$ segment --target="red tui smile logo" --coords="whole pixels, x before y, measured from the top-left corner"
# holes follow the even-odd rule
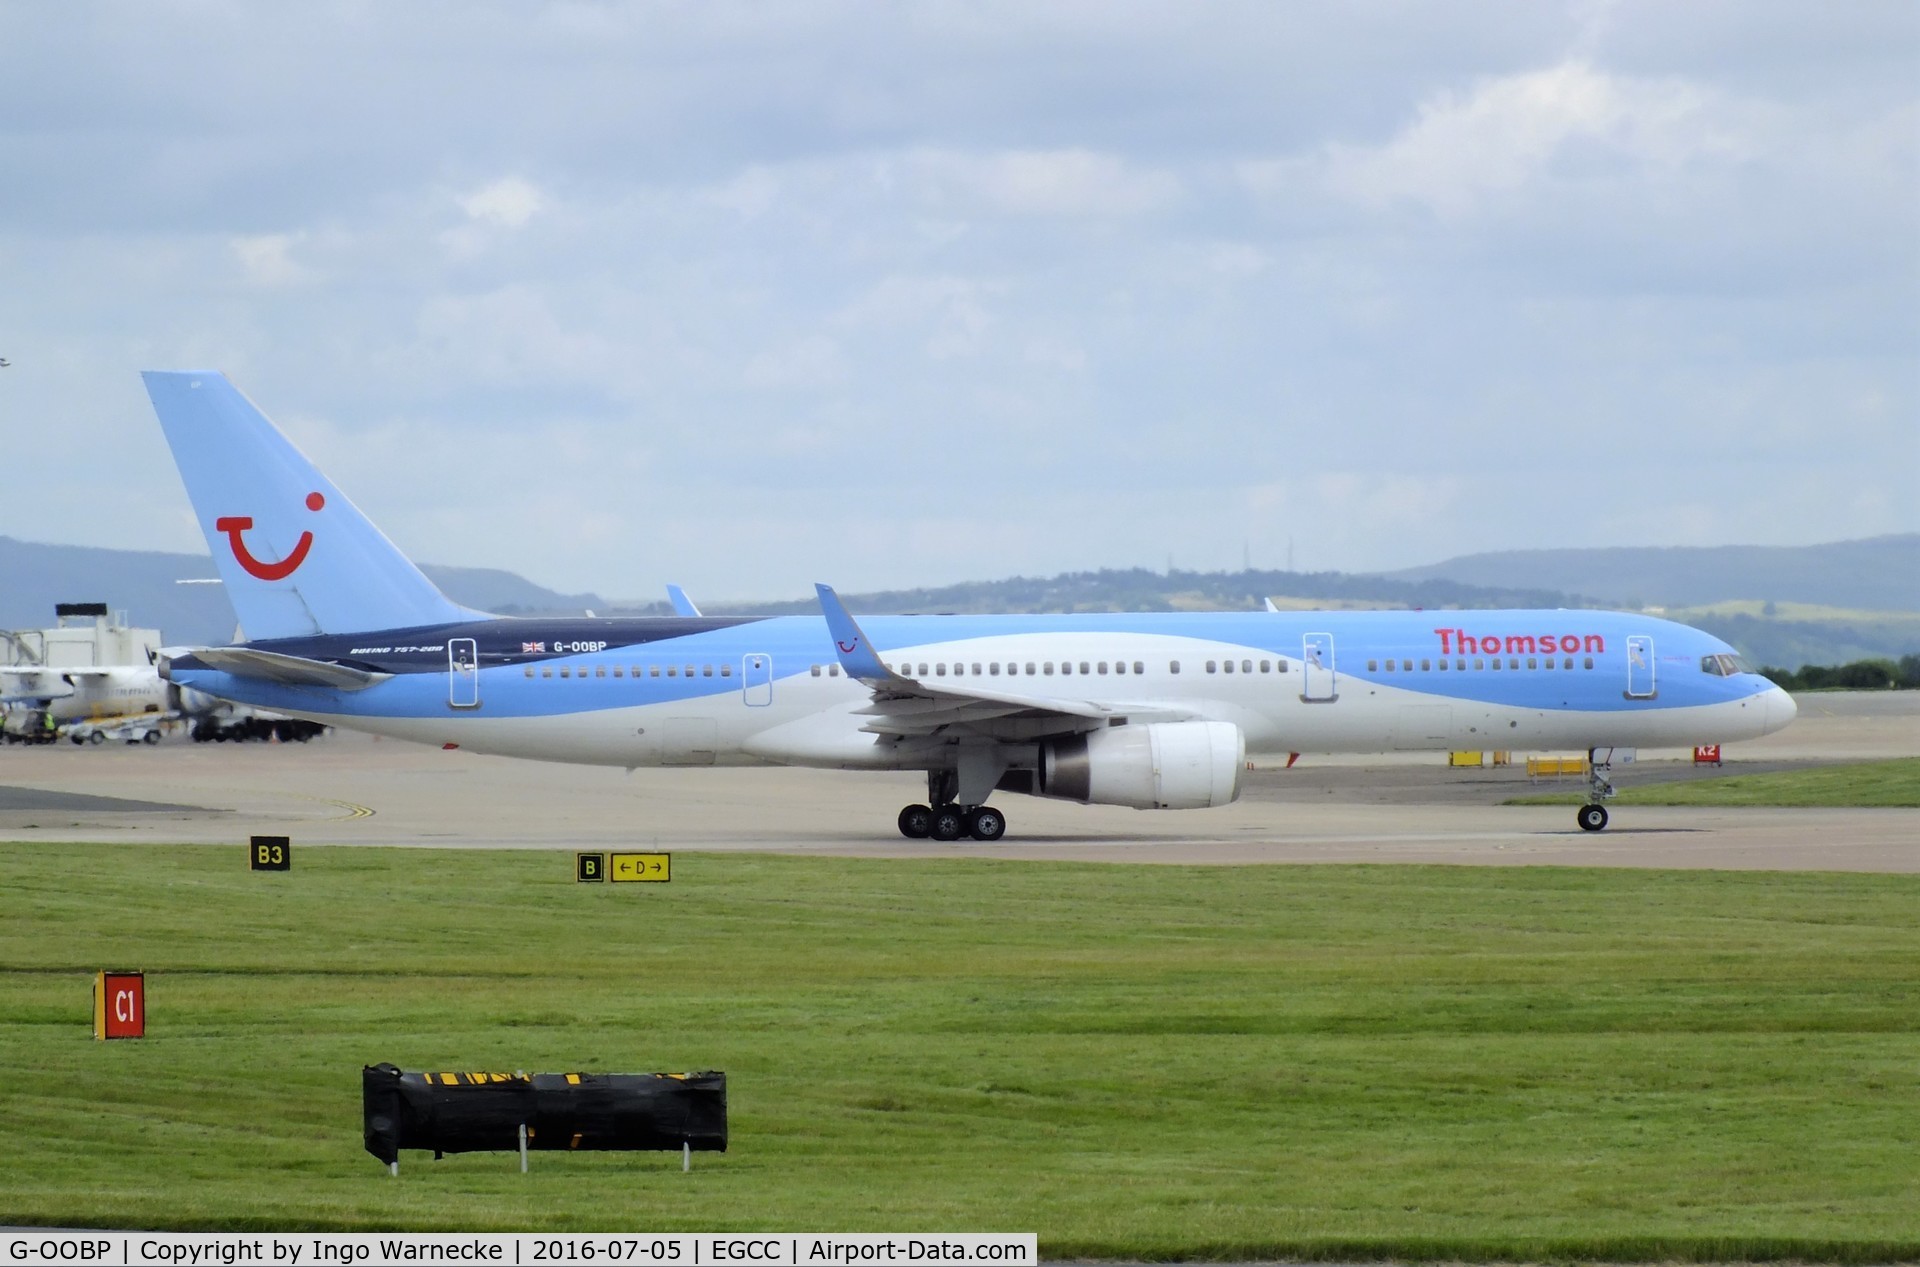
[[[270,562],[257,559],[244,542],[242,534],[253,527],[255,521],[249,516],[229,516],[216,519],[215,530],[226,533],[234,558],[248,574],[265,581],[278,581],[292,575],[303,563],[313,542],[313,534],[309,531],[303,531],[291,552],[282,560]],[[307,495],[306,506],[311,511],[319,511],[326,504],[323,495],[317,491]]]

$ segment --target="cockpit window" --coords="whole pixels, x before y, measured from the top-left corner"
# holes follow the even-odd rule
[[[1716,654],[1701,657],[1700,666],[1703,672],[1717,676],[1731,676],[1755,672],[1743,659],[1735,655]]]

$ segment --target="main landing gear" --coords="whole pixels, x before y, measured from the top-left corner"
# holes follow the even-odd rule
[[[1612,766],[1603,753],[1610,755],[1611,749],[1589,749],[1587,766],[1588,803],[1578,809],[1576,819],[1579,829],[1588,832],[1599,832],[1607,826],[1609,819],[1608,810],[1602,802],[1613,797],[1617,792],[1606,773]]]
[[[898,826],[902,835],[913,839],[930,839],[950,843],[967,835],[978,841],[989,842],[1000,839],[1006,831],[1006,819],[998,809],[987,805],[963,807],[951,802],[933,807],[917,804],[904,807],[898,816]]]

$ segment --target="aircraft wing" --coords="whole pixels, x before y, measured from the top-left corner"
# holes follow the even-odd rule
[[[200,648],[163,652],[163,656],[191,656],[207,667],[241,677],[267,680],[293,686],[318,686],[349,691],[363,690],[389,679],[393,675],[333,663],[250,648],[227,647],[223,648]]]
[[[843,671],[873,690],[872,701],[854,712],[872,719],[861,728],[869,733],[906,736],[927,735],[952,726],[973,726],[1031,737],[1080,732],[1101,727],[1116,717],[1159,720],[1185,719],[1192,715],[1147,705],[1138,706],[1044,694],[948,684],[935,685],[889,670],[858,624],[829,585],[815,585]]]
[[[33,667],[0,668],[0,704],[19,701],[61,698],[73,695],[76,689],[70,676],[88,671],[76,669]],[[105,670],[91,670],[102,674]]]

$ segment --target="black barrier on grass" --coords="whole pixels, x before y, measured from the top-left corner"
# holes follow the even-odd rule
[[[363,1067],[363,1116],[365,1149],[384,1163],[395,1164],[401,1149],[432,1150],[436,1156],[455,1152],[516,1150],[521,1147],[520,1128],[526,1127],[525,1147],[536,1150],[658,1150],[725,1151],[728,1144],[725,1073],[649,1074],[533,1074],[404,1072],[389,1063]]]

